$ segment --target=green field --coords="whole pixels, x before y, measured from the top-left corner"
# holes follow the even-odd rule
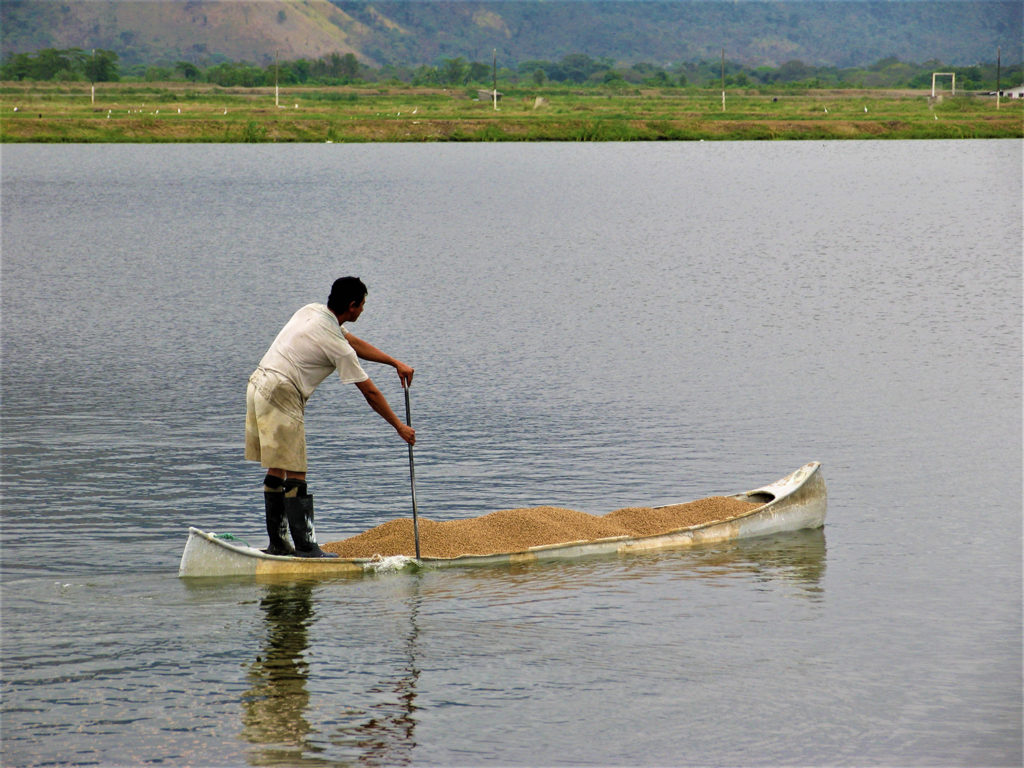
[[[940,94],[933,100],[930,91],[830,90],[727,91],[724,111],[721,92],[688,88],[630,89],[514,87],[503,91],[497,110],[489,98],[478,99],[476,90],[389,86],[289,87],[276,94],[274,88],[228,88],[192,83],[101,83],[93,91],[87,83],[8,82],[0,84],[0,142],[297,142],[586,141],[838,139],[1024,138],[1024,100],[997,100],[992,96]]]

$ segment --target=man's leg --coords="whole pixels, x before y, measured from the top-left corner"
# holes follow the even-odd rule
[[[263,486],[265,502],[266,524],[270,544],[263,552],[273,555],[295,555],[295,550],[289,538],[289,527],[286,515],[284,497],[284,470],[272,468],[267,471]]]
[[[304,473],[286,472],[287,476],[283,483],[285,512],[295,547],[295,555],[300,557],[321,558],[326,557],[331,559],[339,555],[322,551],[316,540],[314,524],[313,498],[308,492]]]

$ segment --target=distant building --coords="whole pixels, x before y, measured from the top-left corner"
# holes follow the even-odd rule
[[[1018,87],[1000,90],[1000,95],[1005,98],[1018,99],[1024,98],[1024,83]]]
[[[478,89],[478,99],[481,101],[493,101],[495,98],[495,91],[491,89]],[[496,99],[500,102],[502,98],[502,92],[497,92]]]

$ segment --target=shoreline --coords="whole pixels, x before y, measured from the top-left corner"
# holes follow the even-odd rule
[[[414,88],[403,86],[323,86],[275,88],[222,88],[202,83],[100,83],[44,83],[0,83],[0,143],[314,143],[530,141],[858,140],[865,139],[1024,138],[1024,100],[1002,100],[998,108],[994,96],[968,94],[931,96],[929,91],[858,90],[727,91],[724,112],[720,91],[688,89],[508,89],[495,107],[490,99],[479,100],[475,89]]]

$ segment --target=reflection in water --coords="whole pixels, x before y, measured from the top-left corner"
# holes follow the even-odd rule
[[[472,579],[491,592],[501,593],[513,588],[522,589],[525,583],[533,589],[553,590],[591,585],[601,578],[620,580],[643,578],[669,573],[673,578],[719,580],[754,577],[764,582],[775,581],[796,587],[798,596],[816,601],[824,596],[823,580],[826,564],[826,543],[824,527],[698,547],[621,555],[600,555],[572,560],[517,564],[499,568],[469,567],[457,570],[466,578]]]
[[[249,760],[253,765],[326,765],[335,762],[321,756],[323,735],[307,720],[306,712],[311,700],[307,685],[309,666],[305,659],[308,646],[308,630],[317,619],[311,600],[312,584],[300,583],[271,583],[259,604],[266,617],[267,630],[263,646],[249,670],[251,686],[243,698],[244,712],[242,738],[261,747]],[[331,738],[331,742],[352,756],[352,762],[367,766],[411,764],[414,745],[416,683],[420,674],[416,659],[417,619],[420,604],[419,581],[416,577],[409,605],[409,625],[395,677],[383,679],[346,708],[343,724]],[[323,710],[320,703],[314,710]]]
[[[404,607],[394,617],[399,620],[390,645],[376,648],[372,684],[331,694],[332,702],[312,701],[308,687],[310,630],[317,619],[311,592],[316,582],[276,582],[266,585],[260,604],[266,621],[266,634],[249,672],[251,686],[244,696],[243,739],[259,747],[249,758],[254,765],[333,765],[339,753],[345,756],[346,763],[367,766],[411,765],[416,744],[417,688],[420,676],[418,619],[426,576],[428,600],[441,600],[471,591],[478,597],[521,600],[525,592],[552,591],[559,597],[570,597],[583,587],[599,588],[610,579],[617,584],[634,579],[665,578],[748,584],[751,579],[791,587],[796,596],[813,601],[822,600],[826,549],[823,529],[736,542],[728,545],[649,554],[588,558],[571,562],[459,569],[444,575],[424,573],[396,575],[396,585],[402,590]],[[330,723],[309,721],[310,712],[322,713],[331,710]]]
[[[311,586],[303,583],[271,584],[259,604],[265,613],[267,632],[262,651],[250,668],[251,687],[243,699],[244,709],[242,738],[264,746],[253,762],[258,765],[291,764],[299,762],[307,747],[307,737],[312,729],[304,714],[310,701],[307,689],[308,665],[304,658],[308,643],[307,631],[315,619],[311,603]]]
[[[728,574],[733,575],[753,575],[763,581],[780,580],[798,587],[797,594],[812,600],[823,597],[824,589],[821,583],[825,572],[826,546],[824,528],[787,533],[780,535],[742,540],[725,549],[709,551],[700,558],[702,575]]]
[[[412,763],[412,753],[416,744],[414,736],[416,687],[420,672],[417,662],[418,615],[421,599],[419,592],[420,578],[414,575],[410,599],[409,630],[402,648],[402,656],[397,665],[398,673],[393,679],[384,681],[370,690],[370,699],[375,701],[350,727],[339,730],[334,740],[336,744],[354,747],[360,764],[371,766],[385,766],[408,765]]]

